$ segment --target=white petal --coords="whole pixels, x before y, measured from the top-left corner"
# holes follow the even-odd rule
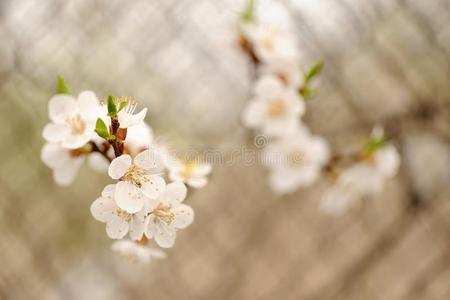
[[[113,239],[120,239],[124,237],[128,232],[129,228],[129,223],[125,221],[122,217],[115,216],[107,223],[106,227],[106,231],[108,236]]]
[[[63,95],[60,94],[53,96],[50,100],[48,104],[49,118],[54,122],[59,123],[63,123],[68,118],[75,116],[78,112],[78,104],[75,98],[69,95]]]
[[[46,141],[56,143],[62,141],[66,136],[70,134],[70,130],[65,124],[61,124],[49,123],[44,127],[43,132],[43,137]]]
[[[194,218],[194,213],[193,209],[189,206],[184,204],[180,204],[175,208],[173,210],[176,215],[175,219],[171,225],[172,225],[177,228],[182,229],[187,227],[193,222]]]
[[[135,213],[143,209],[144,203],[144,199],[142,194],[140,188],[127,181],[121,181],[116,184],[115,194],[114,198],[118,206],[129,213]]]
[[[110,162],[101,154],[97,152],[94,152],[88,155],[88,163],[91,168],[95,171],[102,173],[106,173],[109,167]]]
[[[127,129],[127,134],[125,144],[126,149],[132,156],[136,155],[144,150],[149,148],[153,140],[153,131],[150,126],[145,123],[144,121],[139,124],[131,127]]]
[[[96,220],[106,223],[112,219],[114,215],[113,214],[114,210],[117,209],[117,205],[115,203],[111,198],[99,197],[92,203],[90,209],[91,213]]]
[[[53,169],[56,169],[61,167],[69,163],[72,158],[70,157],[69,150],[65,149],[60,146],[56,144],[52,144],[48,143],[43,146],[41,153],[41,158],[44,163],[49,167]]]
[[[183,202],[185,198],[187,193],[187,189],[185,185],[183,183],[179,182],[174,182],[167,185],[163,197],[166,202],[176,204]]]
[[[92,120],[96,120],[100,115],[101,108],[97,97],[94,92],[90,91],[83,91],[83,92],[79,94],[78,99],[79,109],[81,116],[85,119]]]
[[[262,101],[254,100],[250,100],[250,101],[244,109],[243,113],[242,114],[242,121],[244,125],[245,126],[249,128],[254,128],[261,125],[263,122],[265,118],[266,106]]]
[[[134,240],[140,240],[142,237],[144,233],[145,229],[145,214],[141,211],[133,216],[130,226],[129,234],[131,239]]]
[[[155,199],[159,197],[164,191],[166,186],[165,181],[161,176],[157,175],[148,175],[147,178],[149,181],[142,184],[141,188],[144,195],[151,199]]]
[[[162,224],[157,224],[156,227],[156,231],[154,237],[155,240],[158,245],[163,248],[170,248],[174,246],[176,235],[176,229],[173,228]]]
[[[205,177],[198,177],[196,178],[192,178],[188,179],[187,183],[190,187],[197,188],[201,188],[205,186],[208,182],[208,179]]]
[[[198,177],[205,176],[211,172],[212,168],[210,164],[204,163],[198,163],[200,164],[196,164],[193,171],[193,176]]]
[[[79,157],[74,159],[70,162],[59,168],[54,170],[53,175],[55,181],[58,185],[63,186],[67,186],[71,184],[74,180],[83,161],[83,157]]]
[[[122,128],[126,128],[137,125],[142,122],[145,118],[147,112],[147,108],[143,108],[138,114],[132,115],[128,114],[124,109],[120,113],[119,111],[118,117],[121,129]]]
[[[391,177],[396,174],[400,164],[400,158],[398,153],[395,147],[391,145],[387,145],[382,148],[374,152],[374,157],[377,170],[383,175],[387,177]]]
[[[148,250],[152,258],[158,259],[162,259],[167,257],[166,253],[163,251],[159,249],[155,248],[149,248]]]
[[[114,197],[116,186],[116,184],[109,184],[107,185],[106,185],[102,192],[102,196],[105,197],[113,199]]]
[[[64,138],[61,144],[64,148],[72,149],[76,149],[85,146],[93,137],[95,133],[93,128],[86,128],[84,132],[81,134],[74,134],[70,133],[64,137]]]
[[[108,172],[109,176],[113,179],[118,179],[122,177],[127,171],[130,167],[132,162],[132,160],[130,156],[126,154],[124,154],[114,159],[111,163],[109,167]]]
[[[164,168],[164,162],[162,157],[158,152],[153,149],[148,149],[138,154],[134,159],[134,163],[141,168],[145,170],[149,170],[159,172]]]
[[[145,235],[148,239],[152,239],[154,237],[156,230],[156,225],[154,222],[154,217],[153,215],[149,215],[146,220],[147,226],[146,224],[145,231]]]
[[[255,84],[255,94],[262,97],[271,97],[277,94],[279,91],[284,89],[282,82],[276,77],[272,75],[266,75],[259,78]]]

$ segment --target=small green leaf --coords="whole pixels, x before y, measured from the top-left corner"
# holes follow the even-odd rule
[[[369,154],[382,147],[383,147],[386,141],[385,137],[383,136],[376,138],[372,138],[368,141],[364,147],[364,152]]]
[[[323,68],[323,63],[322,61],[318,61],[306,72],[305,77],[305,83],[307,83],[313,79],[315,77],[320,74]]]
[[[241,19],[246,22],[252,22],[254,19],[255,1],[256,0],[248,0],[247,4],[244,10],[241,14]]]
[[[117,111],[117,113],[120,112],[124,107],[125,109],[126,104],[127,106],[127,101],[121,101],[119,105],[119,107]]]
[[[312,89],[309,86],[305,86],[300,89],[300,93],[306,101],[310,99],[316,95],[316,91]]]
[[[117,112],[117,108],[115,102],[115,100],[113,96],[108,96],[107,102],[108,114],[111,118],[112,117],[116,116]]]
[[[57,80],[57,93],[60,94],[68,94],[70,95],[71,93],[69,88],[66,84],[63,77],[58,75]]]
[[[102,119],[100,118],[98,118],[96,122],[96,127],[95,132],[101,137],[105,139],[106,139],[109,137],[109,133],[106,125]]]

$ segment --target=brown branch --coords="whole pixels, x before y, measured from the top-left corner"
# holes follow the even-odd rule
[[[114,140],[109,141],[113,148],[114,149],[115,157],[120,157],[123,153],[124,146],[118,135],[120,124],[117,117],[111,117],[111,129],[110,127],[111,132],[114,137]]]

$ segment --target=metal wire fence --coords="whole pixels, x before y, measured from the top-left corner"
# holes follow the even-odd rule
[[[0,3],[0,130],[0,299],[360,299],[450,299],[450,293],[450,86],[450,3],[446,0],[422,1],[418,0],[272,1],[286,8],[294,21],[307,65],[320,57],[326,64],[318,97],[308,103],[305,120],[314,132],[326,136],[335,150],[345,151],[359,145],[374,124],[383,124],[393,136],[403,158],[400,174],[389,182],[383,194],[341,217],[333,218],[321,214],[318,208],[321,194],[328,184],[323,180],[290,196],[276,198],[269,190],[264,169],[257,164],[245,164],[242,157],[236,157],[232,164],[216,164],[208,187],[189,194],[188,202],[196,210],[196,219],[193,225],[180,234],[167,259],[143,266],[131,264],[114,257],[103,229],[90,215],[89,206],[108,179],[104,175],[93,176],[84,168],[73,186],[66,188],[55,187],[49,171],[38,158],[42,144],[41,131],[47,121],[46,102],[54,92],[56,75],[62,73],[75,91],[92,89],[101,97],[111,94],[131,95],[150,107],[148,120],[160,138],[184,149],[218,150],[226,156],[243,146],[253,147],[249,133],[240,125],[240,113],[247,100],[252,80],[250,66],[235,44],[237,13],[244,1],[173,0],[157,1],[56,1],[7,0]]]

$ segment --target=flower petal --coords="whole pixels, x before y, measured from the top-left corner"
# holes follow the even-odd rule
[[[148,180],[148,181],[142,184],[141,189],[145,196],[146,196],[151,199],[155,199],[159,197],[164,191],[166,186],[165,181],[161,176],[157,175],[148,175],[146,176]]]
[[[116,184],[109,184],[107,185],[106,185],[102,192],[102,196],[105,197],[113,199],[114,197],[116,186]]]
[[[145,215],[143,211],[141,211],[133,216],[132,221],[131,219],[129,234],[131,239],[134,240],[140,240],[142,237],[144,233],[145,229]]]
[[[48,105],[49,118],[54,122],[59,123],[63,123],[68,118],[72,117],[78,113],[78,104],[76,100],[73,96],[67,95],[63,95],[59,94],[52,97],[49,102]]]
[[[144,151],[143,151],[137,155],[134,159],[134,163],[141,168],[145,170],[150,170],[154,172],[154,173],[162,171],[164,167],[164,163],[163,158],[158,152],[152,149],[148,149]]]
[[[98,99],[95,93],[91,91],[84,91],[79,94],[78,99],[79,109],[81,116],[85,119],[92,120],[96,120],[99,116],[100,118],[101,107],[99,103]]]
[[[171,225],[177,228],[182,229],[187,227],[193,222],[194,218],[194,213],[193,209],[189,206],[184,204],[180,204],[175,208],[173,210],[176,215],[175,219]]]
[[[124,110],[120,112],[119,111],[118,117],[121,129],[122,128],[126,128],[137,125],[144,120],[147,112],[147,108],[143,108],[138,114],[132,115],[128,113]]]
[[[154,238],[156,242],[160,247],[165,248],[170,248],[174,246],[176,235],[176,229],[162,224],[157,224],[155,233]]]
[[[88,155],[88,163],[91,168],[95,171],[102,173],[106,173],[109,167],[109,161],[101,154],[97,152],[94,152]]]
[[[70,129],[64,124],[60,124],[50,123],[45,126],[43,130],[43,134],[42,134],[44,139],[49,142],[56,143],[62,141],[66,136],[70,134]]]
[[[163,200],[168,202],[166,203],[178,204],[182,202],[185,198],[187,193],[187,189],[185,185],[183,183],[179,182],[175,182],[168,184],[164,193]]]
[[[106,227],[106,231],[108,236],[113,239],[120,239],[124,237],[128,232],[129,228],[129,223],[121,217],[115,216],[107,223]]]
[[[141,192],[140,188],[127,181],[121,181],[116,184],[115,194],[114,198],[118,206],[129,213],[135,213],[143,209],[144,203],[144,197]]]
[[[113,213],[116,208],[117,210],[117,206],[115,203],[111,198],[99,197],[92,203],[90,209],[91,213],[95,219],[101,222],[105,223],[109,221],[114,217]]]
[[[83,157],[77,157],[77,158],[70,160],[70,162],[57,169],[54,170],[53,175],[55,181],[58,185],[63,186],[67,186],[71,184],[74,180],[83,161]]]
[[[61,167],[67,164],[72,158],[70,157],[69,150],[65,149],[60,146],[56,144],[52,144],[48,143],[43,146],[41,153],[41,158],[44,163],[45,164],[49,167],[53,169],[56,169]]]
[[[205,186],[208,182],[208,179],[205,177],[198,177],[196,178],[190,178],[187,182],[187,183],[190,187],[197,188],[201,188]]]
[[[114,159],[111,163],[109,167],[108,172],[109,176],[113,179],[118,179],[122,177],[127,171],[131,165],[132,161],[131,157],[129,155],[125,154]]]

